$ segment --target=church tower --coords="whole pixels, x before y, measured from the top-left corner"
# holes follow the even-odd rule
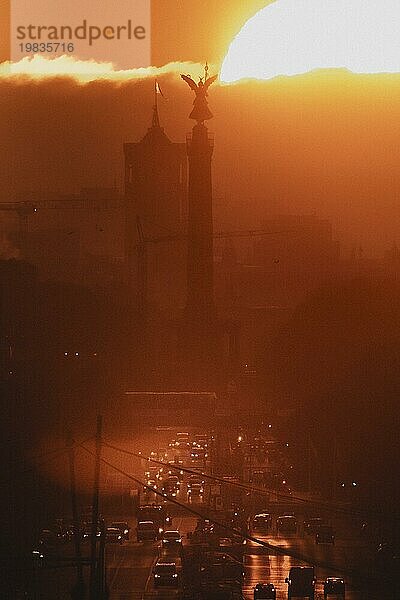
[[[126,216],[125,235],[125,253],[126,271],[129,279],[135,280],[138,237],[137,222],[139,217],[145,238],[157,239],[168,232],[172,234],[181,234],[187,217],[186,197],[187,193],[187,161],[185,144],[173,142],[169,139],[160,123],[158,110],[157,93],[158,85],[155,81],[153,114],[151,126],[141,141],[124,143],[125,167],[125,212]],[[163,247],[157,254],[165,254]],[[162,264],[156,269],[162,272]]]
[[[187,160],[185,143],[171,142],[160,123],[157,96],[159,86],[155,81],[153,114],[151,125],[141,141],[124,143],[125,167],[125,276],[128,295],[127,308],[127,325],[132,342],[132,359],[130,371],[142,374],[142,379],[158,364],[163,363],[163,353],[170,353],[166,339],[173,337],[167,330],[166,320],[178,318],[178,308],[183,304],[185,292],[185,230],[187,218]],[[173,338],[169,345],[174,348]]]

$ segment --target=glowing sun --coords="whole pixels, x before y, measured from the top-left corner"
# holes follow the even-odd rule
[[[261,10],[248,20],[231,44],[222,66],[220,79],[227,83],[246,78],[269,79],[279,75],[295,75],[322,68],[345,68],[355,73],[391,73],[400,71],[400,0],[277,0]]]

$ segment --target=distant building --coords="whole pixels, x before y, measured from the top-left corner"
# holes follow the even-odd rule
[[[146,286],[147,301],[153,310],[176,307],[177,302],[182,303],[182,289],[179,285],[185,263],[185,243],[183,239],[177,240],[176,237],[183,236],[186,230],[187,208],[187,161],[185,144],[172,142],[160,125],[157,106],[154,105],[152,123],[143,139],[138,142],[128,142],[124,144],[125,166],[125,264],[127,276],[133,289],[142,284]],[[144,266],[138,263],[142,258],[138,246],[140,241],[139,228],[144,238],[146,259],[146,284],[139,280],[138,272]]]
[[[15,256],[28,261],[37,267],[39,279],[78,282],[91,285],[106,285],[122,279],[122,263],[124,248],[121,233],[123,229],[123,198],[116,188],[84,188],[79,193],[66,195],[57,193],[31,192],[17,198],[15,202],[0,205],[4,252],[9,255],[12,249]]]
[[[37,272],[34,266],[24,261],[11,259],[7,260],[0,260],[0,381],[20,374],[21,369],[26,370],[28,365],[34,360],[36,350],[35,343],[35,335],[37,324]]]
[[[253,264],[261,267],[267,301],[276,304],[293,305],[302,299],[306,293],[330,279],[338,270],[340,254],[338,242],[333,239],[331,222],[313,215],[282,215],[265,221],[262,226],[263,230],[271,232],[271,235],[260,236],[254,242],[254,257]]]
[[[264,221],[258,229],[265,234],[250,235],[240,240],[226,239],[217,251],[215,267],[215,297],[217,306],[223,316],[241,322],[241,362],[252,365],[265,351],[265,346],[299,303],[315,288],[337,276],[342,270],[339,245],[333,238],[331,222],[313,215],[281,215]]]

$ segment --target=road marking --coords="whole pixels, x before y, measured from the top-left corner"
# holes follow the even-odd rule
[[[114,573],[111,581],[108,586],[110,591],[112,590],[117,580],[118,572],[119,574],[119,569],[122,567],[125,557],[123,553],[121,553],[121,555],[116,566],[111,568],[115,569],[114,570]],[[114,558],[115,556],[115,551],[114,553]]]
[[[153,569],[158,559],[158,556],[155,556],[150,566],[149,574],[146,580],[145,586],[141,596],[141,600],[144,600],[146,595],[148,592],[148,588],[150,584],[151,578],[152,580]]]

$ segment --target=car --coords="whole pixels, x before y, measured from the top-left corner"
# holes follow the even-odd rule
[[[339,596],[344,599],[345,597],[345,583],[342,578],[334,577],[328,577],[324,583],[324,600],[326,600],[329,595]]]
[[[238,535],[231,537],[219,537],[218,542],[218,547],[219,551],[228,553],[232,558],[236,554],[234,550],[243,550],[242,546],[242,542]]]
[[[227,580],[243,583],[245,576],[245,572],[242,561],[235,558],[230,554],[223,552],[216,552],[214,551],[209,553],[209,555],[204,555],[205,560],[200,570],[203,577],[207,580],[218,581]]]
[[[189,476],[187,482],[187,486],[190,487],[194,484],[199,484],[204,485],[205,483],[205,478],[201,475],[203,474],[195,475],[197,474],[193,474]]]
[[[43,567],[44,565],[45,554],[43,550],[43,549],[34,548],[32,552],[32,557],[35,566]]]
[[[158,459],[161,463],[162,462],[166,461],[168,455],[167,450],[166,448],[159,448],[159,449],[157,453],[157,461]]]
[[[119,522],[114,522],[110,523],[109,527],[115,528],[119,529],[125,540],[127,541],[129,540],[130,532],[130,528],[127,522],[123,522],[117,521]]]
[[[197,443],[203,445],[207,444],[208,440],[208,435],[204,433],[195,433],[193,437],[193,443]]]
[[[266,531],[271,528],[272,522],[272,516],[268,513],[259,513],[253,517],[252,524],[252,529],[256,531],[258,530],[261,531]]]
[[[148,485],[144,486],[144,491],[145,491],[157,490],[157,480],[151,478],[147,480],[147,484]]]
[[[145,473],[148,477],[154,477],[158,471],[159,469],[159,467],[154,465],[150,465]]]
[[[89,522],[90,523],[84,523],[82,529],[82,538],[86,540],[92,536],[92,529],[93,525]],[[96,537],[100,537],[101,535],[101,529],[99,525],[98,525],[96,529]]]
[[[219,540],[219,544],[218,544],[220,548],[230,548],[234,543],[232,539],[232,538],[225,537],[221,537]]]
[[[82,536],[82,524],[78,524],[77,527],[75,524],[71,523],[66,525],[66,541],[70,541],[74,540],[75,536],[79,537],[80,539]]]
[[[182,544],[182,540],[179,531],[175,530],[166,530],[168,531],[164,531],[162,539],[162,548],[167,548],[173,546],[181,546]]]
[[[178,575],[176,566],[176,562],[170,562],[158,561],[155,565],[153,570],[154,584],[155,587],[162,586],[172,586],[176,587],[178,584]]]
[[[329,526],[325,525],[319,527],[317,531],[315,536],[315,540],[316,544],[334,544],[335,542],[335,537],[333,528]]]
[[[146,521],[139,521],[136,528],[137,536],[137,541],[156,541],[159,533],[159,529],[153,521],[148,520]]]
[[[65,543],[69,541],[70,540],[70,536],[69,532],[70,526],[71,523],[69,519],[59,518],[60,519],[56,519],[53,529],[57,535],[58,538],[61,543]]]
[[[178,476],[176,475],[169,475],[165,482],[166,483],[170,483],[168,484],[175,485],[178,489],[180,485],[180,481]]]
[[[203,460],[208,457],[207,456],[207,452],[204,448],[194,447],[191,451],[190,456],[192,460]]]
[[[142,522],[149,521],[153,522],[157,527],[160,534],[162,533],[166,520],[167,516],[165,507],[159,504],[151,503],[153,504],[145,504],[138,506],[136,511],[136,515],[138,522]]]
[[[167,481],[164,482],[162,489],[162,494],[165,496],[170,496],[175,498],[179,493],[179,487],[174,484],[176,483],[171,482],[167,480]]]
[[[47,547],[57,546],[67,541],[64,533],[58,528],[54,529],[42,529],[39,536],[39,545]]]
[[[105,532],[106,538],[105,538],[107,543],[118,543],[122,544],[123,543],[125,539],[119,528],[113,527],[107,527]]]
[[[288,585],[288,600],[298,597],[302,598],[306,597],[310,600],[314,600],[315,596],[315,583],[316,583],[314,567],[298,566],[294,566],[290,568],[288,577],[285,578],[285,581]]]
[[[253,590],[254,596],[254,600],[276,600],[276,589],[273,583],[257,583]]]
[[[305,534],[311,534],[315,535],[316,532],[318,528],[324,524],[322,518],[320,517],[314,517],[304,521],[303,525]]]
[[[297,518],[293,515],[283,515],[277,518],[277,532],[284,534],[291,534],[296,533],[297,529]]]
[[[187,491],[188,495],[193,495],[193,496],[197,495],[198,496],[203,494],[204,490],[203,485],[200,483],[193,483],[189,486]]]

